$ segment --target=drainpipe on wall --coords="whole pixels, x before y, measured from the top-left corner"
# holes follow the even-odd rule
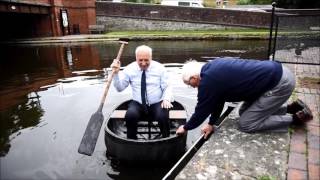
[[[51,8],[50,16],[51,18],[51,27],[53,35],[54,36],[62,36],[62,29],[61,31],[60,27],[59,12],[56,12],[55,4],[55,0],[50,0]]]

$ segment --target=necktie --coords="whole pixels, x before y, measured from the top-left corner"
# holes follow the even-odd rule
[[[145,112],[147,112],[146,99],[146,78],[145,71],[142,72],[141,81],[141,98],[143,107]]]

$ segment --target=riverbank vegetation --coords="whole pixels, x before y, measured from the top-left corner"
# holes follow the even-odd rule
[[[309,1],[301,0],[229,0],[228,4],[247,5],[264,5],[269,4],[271,6],[272,2],[276,2],[278,8],[282,8],[301,9],[316,8],[320,8],[320,1],[318,0],[307,0]],[[162,0],[122,0],[123,2],[140,3],[156,4],[160,4]],[[215,8],[216,6],[216,1],[214,0],[203,0],[203,4],[207,7],[211,7]]]
[[[232,38],[236,39],[238,38],[261,39],[265,39],[269,37],[269,30],[265,29],[228,29],[226,30],[187,30],[165,31],[161,30],[157,31],[121,31],[107,32],[105,35],[110,38],[115,37],[137,38],[149,38],[157,39],[165,38],[163,39],[170,38],[191,38],[204,39],[217,38],[221,39],[228,38]]]
[[[182,39],[188,40],[189,39],[209,40],[214,39],[235,39],[258,40],[262,40],[269,39],[269,29],[262,29],[234,28],[236,29],[214,30],[177,30],[173,31],[165,30],[157,30],[135,31],[112,31],[108,32],[103,35],[106,38],[126,38],[134,40],[150,39],[159,40]],[[319,31],[301,31],[297,32],[287,31],[278,32],[278,39],[319,39]]]

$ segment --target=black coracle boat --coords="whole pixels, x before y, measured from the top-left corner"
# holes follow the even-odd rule
[[[187,117],[187,113],[185,107],[180,103],[176,101],[172,102],[173,106],[169,111],[170,124],[170,136],[165,138],[161,138],[160,130],[156,122],[151,120],[143,120],[138,123],[138,127],[137,140],[126,138],[126,127],[124,117],[130,100],[124,102],[117,107],[106,122],[105,131],[105,144],[107,148],[107,156],[123,164],[141,165],[167,165],[175,162],[186,152],[186,141],[187,135],[181,136],[177,136],[175,133],[176,129],[181,125],[185,124]]]

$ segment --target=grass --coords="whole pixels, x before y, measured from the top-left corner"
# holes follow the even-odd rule
[[[149,40],[174,40],[172,39],[179,40],[191,40],[189,39],[196,40],[194,39],[201,40],[225,40],[230,39],[235,40],[233,39],[252,40],[265,40],[269,39],[269,29],[238,28],[226,28],[228,29],[204,30],[141,30],[127,31],[129,30],[123,31],[110,31],[105,33],[104,36],[106,38],[127,38],[133,40],[142,40],[140,39]],[[290,31],[284,32],[279,33],[279,38],[306,38],[304,37],[313,38],[319,38],[318,34],[314,32],[313,33],[307,32],[288,32]]]
[[[289,134],[291,135],[296,131],[291,127],[289,127],[288,130]]]
[[[235,37],[233,38],[242,37],[264,38],[265,38],[269,36],[269,31],[265,29],[228,29],[224,30],[190,30],[162,31],[121,31],[107,32],[105,35],[108,37],[129,37],[127,38],[134,37],[187,37]]]
[[[277,179],[273,177],[268,175],[264,175],[260,176],[256,179],[261,180],[275,180]]]
[[[215,30],[160,30],[156,30],[142,31],[138,30],[132,31],[112,31],[105,33],[105,36],[110,37],[129,37],[127,38],[134,37],[177,37],[218,37],[247,38],[263,38],[265,39],[269,37],[269,30],[267,29],[255,29],[233,28],[235,29]],[[315,34],[308,32],[291,32],[287,31],[289,32],[283,32],[279,33],[279,36],[291,38],[304,37],[307,35],[310,36],[319,36]]]
[[[260,29],[229,29],[225,30],[181,30],[169,31],[164,30],[158,31],[117,31],[106,33],[109,35],[137,35],[141,34],[154,35],[178,35],[185,34],[190,35],[195,34],[199,35],[204,34],[231,34],[229,33],[238,34],[268,34],[269,32],[268,30]]]
[[[290,101],[294,101],[298,99],[298,98],[296,90],[296,88],[291,95],[290,99],[292,100]]]
[[[214,0],[204,0],[203,3],[204,6],[207,7],[216,8],[216,1]]]

